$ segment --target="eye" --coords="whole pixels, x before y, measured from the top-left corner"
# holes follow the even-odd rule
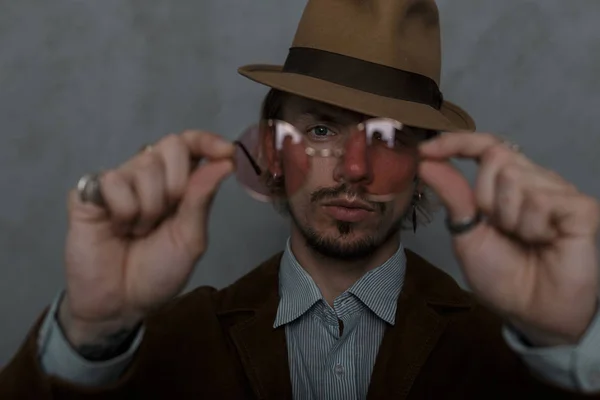
[[[330,128],[326,126],[320,125],[312,127],[308,131],[309,133],[315,136],[315,137],[324,138],[333,133]]]

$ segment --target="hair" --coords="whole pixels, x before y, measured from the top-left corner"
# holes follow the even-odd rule
[[[419,200],[416,192],[413,198],[413,201],[402,222],[401,229],[413,229],[413,207],[417,217],[417,225],[427,225],[432,221],[434,213],[438,211],[441,205],[438,198],[428,186],[422,184],[421,196]],[[286,101],[291,96],[288,93],[277,89],[271,89],[264,98],[261,109],[260,118],[260,124],[264,124],[268,119],[283,119],[284,112]],[[289,211],[287,202],[285,199],[285,190],[284,177],[275,180],[266,168],[262,177],[263,181],[271,191],[271,194],[275,199],[273,203],[277,211],[286,215]],[[417,135],[417,143],[427,140],[439,135],[438,131],[430,130],[419,128],[412,128]]]

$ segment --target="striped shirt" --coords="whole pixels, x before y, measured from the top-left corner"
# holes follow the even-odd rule
[[[332,308],[326,301],[310,275],[302,268],[293,254],[288,240],[281,262],[279,278],[280,301],[274,327],[285,326],[291,380],[294,400],[315,400],[319,399],[340,400],[365,399],[378,350],[387,325],[394,325],[397,302],[404,280],[406,262],[404,249],[401,243],[397,252],[382,265],[370,271],[346,291],[336,298]]]

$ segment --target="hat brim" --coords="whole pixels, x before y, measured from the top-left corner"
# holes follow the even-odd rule
[[[327,81],[299,74],[282,72],[282,66],[262,64],[254,64],[240,67],[237,71],[242,75],[254,81],[272,88],[371,116],[392,118],[408,125],[427,129],[450,132],[457,131],[475,131],[475,123],[468,113],[456,105],[447,101],[444,102],[440,110],[424,104],[417,103],[385,97],[332,83]]]

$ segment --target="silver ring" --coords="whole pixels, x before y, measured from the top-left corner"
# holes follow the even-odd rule
[[[523,151],[522,150],[521,146],[507,139],[501,137],[500,140],[501,140],[501,144],[510,150],[516,152],[516,153],[520,153]]]
[[[101,191],[100,178],[99,174],[93,173],[95,174],[87,174],[80,178],[77,184],[76,189],[79,195],[80,200],[84,203],[92,203],[96,205],[102,207],[105,203]]]
[[[139,153],[150,152],[154,151],[154,146],[151,144],[147,144],[143,146],[142,146],[140,150],[139,149]]]
[[[449,216],[446,219],[446,226],[449,231],[453,236],[463,234],[475,228],[483,219],[483,215],[479,210],[473,217],[467,218],[462,220],[458,222],[452,222]]]

